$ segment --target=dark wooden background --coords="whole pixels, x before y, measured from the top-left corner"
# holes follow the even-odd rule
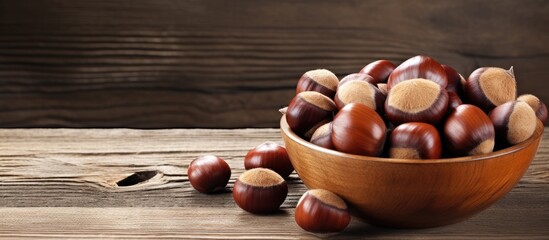
[[[549,103],[549,13],[549,1],[539,0],[509,1],[382,1],[318,1],[292,0],[266,1],[250,0],[246,1],[120,0],[67,1],[55,0],[0,0],[0,127],[126,127],[149,128],[184,127],[277,127],[279,118],[277,109],[287,104],[294,93],[294,87],[301,74],[309,69],[328,68],[340,76],[357,71],[366,64],[377,59],[388,59],[398,63],[416,54],[426,54],[454,67],[466,76],[478,66],[515,67],[520,93],[534,93]]]

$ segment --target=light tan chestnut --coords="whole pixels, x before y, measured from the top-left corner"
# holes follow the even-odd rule
[[[382,118],[373,110],[365,105],[358,103],[352,103],[347,105],[338,112],[334,118],[332,125],[332,142],[336,150],[347,153],[370,156],[381,156],[386,136],[386,126]]]
[[[405,123],[398,126],[390,133],[390,147],[389,154],[391,158],[408,159],[436,159],[440,158],[442,151],[442,143],[438,132],[436,128],[430,124],[415,122],[408,123]]]
[[[329,149],[335,149],[335,147],[333,146],[331,134],[332,134],[332,122],[330,122],[323,125],[316,130],[312,136],[310,142],[316,145]]]
[[[498,139],[502,139],[507,143],[513,145],[524,141],[531,137],[535,131],[538,119],[534,111],[526,102],[518,101],[512,101],[503,104],[493,109],[490,114],[490,117],[494,125]]]
[[[299,80],[296,89],[296,94],[307,91],[315,91],[320,93],[330,98],[334,98],[339,81],[336,75],[330,71],[325,69],[315,69],[317,70],[312,70],[305,73],[302,76]]]
[[[306,231],[318,233],[330,233],[343,231],[347,227],[350,222],[351,218],[348,208],[344,200],[335,194],[329,191],[321,189],[308,190],[300,199],[295,210],[295,220],[298,225]]]
[[[257,214],[267,214],[276,212],[287,197],[288,189],[287,184],[281,176],[272,170],[264,168],[254,168],[241,174],[235,182],[233,189],[233,198],[239,207],[246,211]]]
[[[361,103],[367,106],[381,114],[383,113],[384,103],[386,98],[384,94],[378,88],[371,84],[365,81],[351,81],[346,83],[339,86],[336,94],[334,98],[336,105],[339,109],[343,108],[346,105],[352,103]]]
[[[476,155],[488,153],[493,151],[495,143],[495,131],[494,126],[490,118],[479,108],[473,105],[467,104],[462,104],[455,109],[449,116],[444,126],[444,132],[449,150],[456,156],[467,155]]]
[[[293,98],[286,110],[285,116],[290,127],[295,133],[301,136],[305,139],[309,139],[317,128],[326,123],[332,120],[334,112],[337,109],[335,103],[329,98],[317,92],[310,91],[300,93]]]
[[[438,123],[442,118],[446,112],[448,105],[448,95],[445,89],[438,84],[432,81],[424,79],[414,79],[401,82],[390,89],[385,104],[385,112],[389,121],[395,125],[407,122],[423,122],[433,124]]]
[[[488,112],[497,106],[516,99],[517,88],[514,74],[512,66],[509,70],[496,67],[481,67],[472,72],[465,84],[465,94],[468,100],[473,104]]]
[[[520,101],[526,102],[535,112],[537,117],[545,124],[548,118],[548,111],[546,105],[537,97],[531,94],[525,94],[518,97],[517,100]]]

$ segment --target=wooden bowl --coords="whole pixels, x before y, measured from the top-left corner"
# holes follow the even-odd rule
[[[403,228],[422,228],[446,225],[462,221],[487,208],[501,198],[513,188],[526,171],[534,157],[542,138],[544,127],[540,121],[533,136],[524,142],[514,146],[488,154],[467,157],[429,160],[413,160],[369,157],[344,153],[319,147],[304,140],[292,132],[283,116],[280,123],[282,135],[293,166],[305,185],[311,189],[321,188],[334,192],[343,198],[352,208],[355,215],[374,225]]]

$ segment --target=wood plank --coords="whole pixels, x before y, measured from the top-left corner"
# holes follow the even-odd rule
[[[290,102],[296,82],[303,72],[316,68],[329,68],[340,76],[357,71],[366,64],[377,59],[388,59],[396,63],[418,54],[431,55],[443,63],[451,65],[466,75],[479,66],[515,67],[520,93],[534,93],[548,103],[549,94],[543,81],[549,72],[546,66],[549,61],[549,34],[544,23],[549,22],[549,4],[542,1],[500,1],[497,5],[469,0],[460,2],[438,1],[433,3],[402,1],[317,1],[313,4],[306,1],[279,1],[275,4],[261,1],[178,1],[170,0],[148,1],[107,1],[103,0],[62,2],[53,0],[17,1],[0,0],[0,127],[135,127],[142,128],[197,127],[237,128],[242,127],[277,127],[276,110]]]
[[[9,237],[70,238],[143,238],[166,239],[181,238],[204,239],[212,238],[235,239],[316,239],[315,235],[307,233],[299,228],[293,219],[293,209],[284,210],[275,215],[262,216],[252,215],[235,208],[221,208],[204,207],[195,209],[186,207],[152,208],[78,208],[58,207],[54,208],[0,208],[0,214],[5,217],[0,218],[0,237],[5,238]],[[498,209],[492,208],[468,221],[444,227],[414,230],[379,228],[354,219],[345,231],[335,236],[329,235],[331,239],[369,238],[382,239],[409,239],[413,238],[430,239],[547,239],[547,214],[536,209]],[[521,220],[528,220],[528,224],[514,225]]]
[[[272,239],[309,238],[313,236],[301,230],[293,221],[293,211],[299,198],[306,190],[295,173],[289,182],[289,195],[279,214],[272,216],[257,216],[245,213],[236,206],[230,193],[234,181],[243,170],[242,159],[248,150],[265,141],[281,142],[279,129],[247,129],[229,130],[181,129],[159,130],[102,129],[0,129],[0,234],[0,238],[32,237],[49,238],[74,237],[89,238],[205,238]],[[508,195],[493,206],[467,221],[446,227],[417,230],[400,230],[375,227],[355,219],[345,233],[332,237],[344,239],[353,237],[391,239],[414,238],[438,239],[443,238],[480,239],[545,239],[549,234],[549,145],[547,141],[543,141],[533,162],[523,179]],[[191,160],[203,154],[215,154],[226,159],[233,170],[232,176],[226,192],[212,195],[200,194],[191,188],[185,171]],[[137,172],[152,171],[158,173],[147,181],[130,186],[117,186],[117,182]],[[544,135],[545,140],[549,137],[547,130]]]

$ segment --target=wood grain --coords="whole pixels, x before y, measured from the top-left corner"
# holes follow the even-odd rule
[[[233,201],[230,192],[232,185],[243,169],[243,158],[248,150],[267,140],[281,143],[280,131],[275,129],[205,130],[140,130],[118,129],[105,130],[59,129],[0,129],[0,238],[28,238],[32,237],[49,238],[195,238],[278,239],[313,238],[298,227],[293,220],[293,210],[299,198],[307,190],[295,173],[289,182],[289,195],[279,214],[272,216],[255,216],[240,210]],[[333,238],[348,239],[352,237],[390,239],[414,238],[437,239],[444,238],[457,239],[545,239],[549,234],[549,194],[549,144],[544,139],[529,170],[516,187],[505,197],[487,210],[464,222],[444,227],[418,230],[403,230],[380,228],[369,225],[354,218],[348,230]],[[226,193],[211,195],[201,194],[192,189],[186,175],[186,169],[192,159],[204,154],[215,154],[226,159],[234,171]],[[148,181],[129,186],[117,186],[117,182],[137,172],[152,171],[158,173]],[[549,134],[546,129],[544,138],[549,140]]]
[[[286,105],[292,97],[297,80],[307,69],[330,68],[340,77],[359,70],[372,60],[387,59],[397,63],[417,54],[430,55],[445,64],[451,65],[466,76],[478,66],[514,67],[519,83],[519,93],[533,93],[548,103],[549,95],[544,79],[548,76],[549,50],[549,33],[546,29],[549,7],[547,1],[500,1],[496,3],[471,1],[438,1],[434,2],[398,1],[296,1],[285,0],[276,2],[240,0],[188,1],[165,0],[111,1],[0,0],[0,127],[127,127],[150,128],[181,127],[277,127],[278,121],[276,109]]]

